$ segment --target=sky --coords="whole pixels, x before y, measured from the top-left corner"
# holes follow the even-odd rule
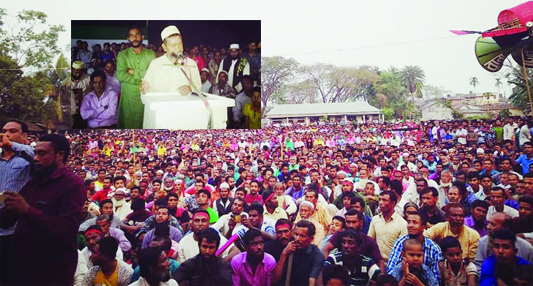
[[[92,0],[88,2],[56,0],[40,1],[18,0],[5,2],[0,6],[7,9],[8,13],[13,14],[23,9],[32,9],[44,12],[49,16],[49,24],[64,24],[67,31],[60,36],[58,44],[62,47],[70,44],[70,23],[71,19],[82,20],[170,19],[189,20],[261,20],[262,56],[278,56],[291,57],[303,64],[326,63],[342,66],[374,65],[384,70],[392,66],[399,68],[409,65],[419,65],[426,73],[426,83],[448,90],[453,94],[473,91],[469,78],[476,77],[480,80],[475,92],[497,92],[495,77],[503,77],[503,73],[490,73],[480,66],[474,55],[474,45],[477,35],[456,36],[448,30],[461,29],[483,31],[497,26],[497,16],[501,10],[519,5],[523,1],[495,0],[461,0],[433,1],[406,0],[402,1],[336,0],[329,1],[309,0],[274,0],[255,2],[229,0],[223,1],[188,1],[162,0],[155,1],[123,0],[108,1]],[[509,93],[509,88],[504,84],[499,93]]]

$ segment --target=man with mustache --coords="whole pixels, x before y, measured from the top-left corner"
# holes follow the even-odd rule
[[[143,124],[144,107],[140,97],[140,88],[142,81],[152,60],[155,59],[155,52],[149,49],[144,49],[142,45],[144,38],[141,28],[135,27],[128,29],[127,38],[131,46],[118,54],[117,59],[116,79],[121,82],[121,96],[118,111],[118,128],[135,129],[143,129]]]
[[[162,247],[149,247],[151,248],[143,249],[140,253],[139,262],[141,277],[136,281],[129,285],[138,286],[147,285],[170,286],[178,286],[177,282],[170,277],[170,269],[171,263]]]
[[[292,239],[292,222],[287,219],[278,219],[275,226],[276,228],[276,240],[271,240],[266,243],[264,247],[264,251],[270,254],[274,257],[276,261],[279,261],[282,252],[288,244]]]
[[[200,75],[197,64],[194,60],[183,55],[184,48],[181,34],[176,26],[168,26],[161,32],[162,46],[166,54],[152,61],[143,79],[143,84],[141,87],[143,93],[152,92],[177,92],[183,95],[188,95],[193,91],[200,91],[202,85]]]
[[[4,191],[5,199],[5,206],[0,212],[0,227],[4,228],[13,226],[17,222],[11,246],[2,245],[2,247],[11,247],[12,253],[25,253],[25,259],[12,259],[9,266],[11,270],[7,272],[8,285],[18,284],[27,285],[72,285],[78,257],[77,248],[77,229],[81,220],[81,211],[86,198],[86,191],[82,179],[68,170],[65,165],[70,153],[70,143],[64,136],[56,134],[41,136],[35,147],[35,154],[32,165],[32,177],[19,193],[12,191]],[[28,276],[26,258],[36,266]]]
[[[243,235],[243,240],[246,252],[241,253],[237,255],[232,259],[231,264],[233,271],[233,285],[271,285],[271,276],[273,271],[276,266],[276,260],[269,254],[264,252],[264,241],[261,232],[256,229],[250,229]]]

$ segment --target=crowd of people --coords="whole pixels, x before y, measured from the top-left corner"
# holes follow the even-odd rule
[[[141,130],[80,130],[42,136],[30,135],[24,123],[10,120],[1,132],[0,185],[3,207],[0,213],[2,284],[149,285],[509,285],[533,285],[533,149],[531,120],[521,118],[490,120],[407,123],[375,123],[355,124],[348,122],[270,125],[259,130],[203,130],[197,131]]]
[[[162,45],[143,44],[144,37],[140,28],[134,27],[127,30],[127,42],[117,43],[95,43],[90,51],[88,42],[79,39],[72,49],[72,72],[70,86],[73,92],[71,112],[74,116],[73,129],[90,128],[142,128],[144,107],[140,98],[141,93],[156,92],[177,92],[183,96],[194,92],[208,93],[235,99],[235,106],[228,109],[228,128],[247,128],[255,129],[260,128],[261,107],[260,94],[256,95],[253,89],[260,86],[261,70],[260,42],[250,41],[245,49],[235,42],[228,47],[214,47],[202,44],[198,46],[188,47],[184,45],[179,29],[174,26],[169,26],[161,32]]]

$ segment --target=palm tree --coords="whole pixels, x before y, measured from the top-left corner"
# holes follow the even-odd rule
[[[70,79],[70,73],[69,71],[70,67],[65,56],[61,54],[58,59],[55,66],[47,71],[47,76],[51,83],[47,84],[46,87],[48,98],[46,104],[51,104],[56,105],[57,119],[57,127],[60,124],[70,126],[70,111],[71,105],[70,90],[67,86],[67,83]],[[65,112],[67,116],[63,116]],[[58,103],[53,104],[54,101]]]
[[[475,90],[476,85],[480,84],[479,83],[478,79],[476,78],[478,77],[474,77],[470,78],[470,86],[471,84],[474,88],[474,94],[476,93]]]
[[[408,89],[411,94],[411,96],[414,103],[414,97],[424,83],[425,79],[425,74],[421,67],[417,66],[405,66],[402,70],[401,72],[403,81],[405,85]]]
[[[501,78],[496,78],[496,82],[495,85],[498,89],[498,97],[500,94],[500,88],[503,84],[501,80]]]

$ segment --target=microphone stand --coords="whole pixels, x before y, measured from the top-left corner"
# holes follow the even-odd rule
[[[187,75],[183,67],[184,65],[184,57],[183,53],[177,55],[173,53],[172,56],[176,58],[176,62],[175,65],[178,66],[178,62],[179,60],[181,64],[180,64],[179,68],[192,86],[193,92],[190,94],[194,94],[198,96],[203,102],[208,112],[207,116],[208,116],[207,130],[208,129],[213,129],[213,115],[212,110],[209,103],[206,98],[206,97],[201,91]]]

